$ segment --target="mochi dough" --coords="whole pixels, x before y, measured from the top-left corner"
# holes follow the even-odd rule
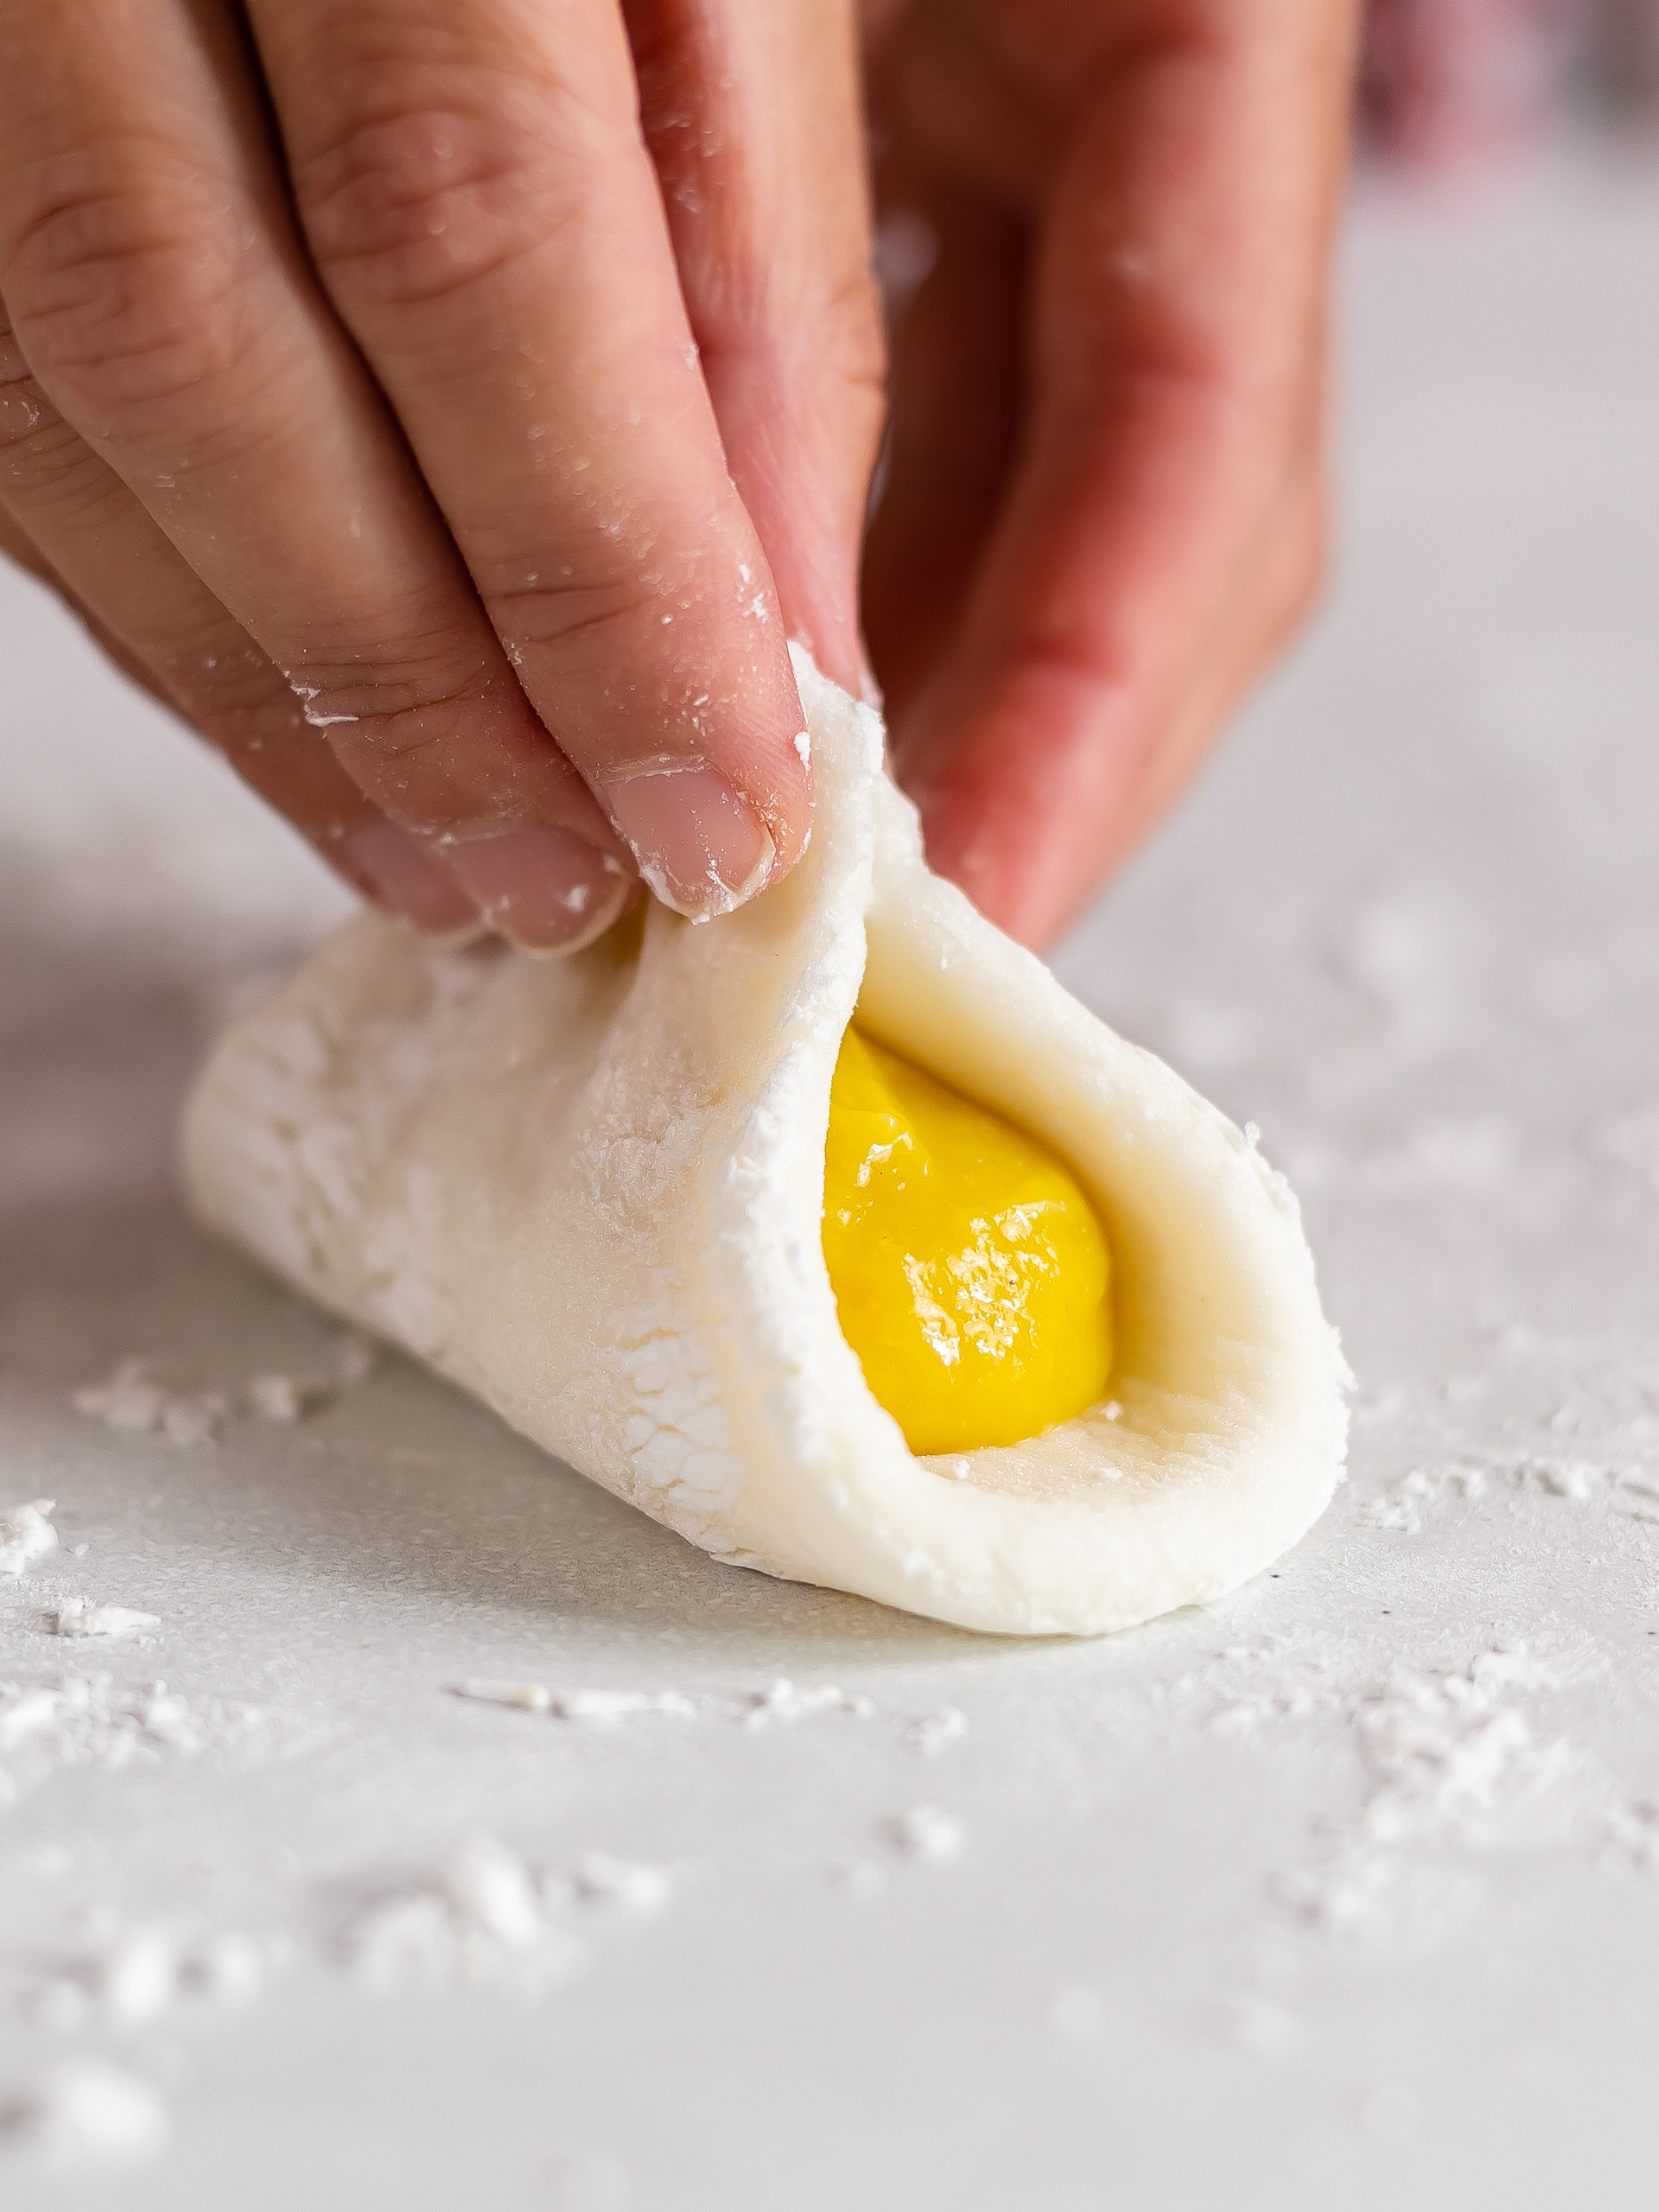
[[[224,1034],[188,1102],[181,1135],[184,1183],[195,1214],[332,1312],[402,1346],[484,1400],[516,1429],[721,1560],[850,1592],[976,1630],[1094,1635],[1226,1592],[1278,1559],[1328,1503],[1344,1455],[1346,1373],[1289,1188],[1240,1132],[1154,1057],[1118,1038],[925,865],[915,812],[885,775],[880,721],[795,653],[818,795],[811,848],[785,880],[733,914],[696,926],[656,902],[584,952],[550,960],[491,944],[444,950],[376,915],[342,928],[276,997]],[[1112,1243],[1118,1363],[1104,1403],[1024,1443],[935,1459],[913,1457],[842,1335],[819,1238],[831,1071],[856,1001],[867,1033],[1046,1141],[1092,1192]]]

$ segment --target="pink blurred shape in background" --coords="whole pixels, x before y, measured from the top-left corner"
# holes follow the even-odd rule
[[[1659,0],[1370,0],[1360,86],[1361,123],[1369,149],[1391,166],[1422,172],[1471,169],[1512,157],[1546,133],[1568,127],[1643,130],[1659,123]]]

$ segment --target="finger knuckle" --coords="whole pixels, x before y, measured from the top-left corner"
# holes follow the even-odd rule
[[[10,460],[22,449],[34,448],[63,431],[62,420],[35,377],[0,309],[0,448]]]
[[[477,658],[410,645],[406,651],[390,645],[371,659],[343,659],[336,664],[315,657],[285,672],[288,687],[306,724],[326,734],[338,753],[347,749],[365,758],[393,761],[454,739],[461,726],[489,713],[492,690],[498,687],[489,670],[479,667]]]
[[[427,86],[378,82],[362,103],[347,101],[348,118],[337,136],[295,168],[294,189],[299,217],[324,279],[346,305],[395,311],[437,307],[514,261],[569,222],[590,200],[614,134],[606,119],[566,100],[563,118],[524,116],[520,87],[474,86],[473,98],[423,98]]]
[[[33,206],[10,241],[0,276],[17,338],[41,379],[68,412],[85,410],[105,428],[143,428],[147,417],[175,410],[245,358],[253,338],[245,304],[250,251],[246,227],[229,219],[210,181],[159,156],[145,161],[141,149],[112,145],[64,156],[45,165],[34,179]]]

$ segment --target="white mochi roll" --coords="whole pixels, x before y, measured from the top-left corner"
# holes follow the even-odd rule
[[[196,1214],[333,1312],[399,1344],[484,1400],[516,1429],[720,1559],[988,1632],[1088,1634],[1116,1630],[1230,1590],[1281,1555],[1328,1503],[1344,1453],[1346,1374],[1289,1189],[1231,1124],[1152,1055],[1120,1039],[925,864],[915,814],[884,774],[880,723],[797,654],[818,793],[813,843],[790,878],[744,910],[695,927],[658,905],[584,953],[551,960],[490,945],[443,950],[375,916],[343,928],[275,999],[228,1030],[188,1102],[181,1137],[185,1182]],[[910,1059],[1042,1137],[1092,1192],[1112,1243],[1118,1356],[1107,1402],[1025,1443],[934,1459],[913,1456],[842,1334],[820,1241],[830,1076],[856,1001],[862,1027]]]

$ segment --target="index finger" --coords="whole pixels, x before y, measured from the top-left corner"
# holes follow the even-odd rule
[[[287,146],[299,216],[327,288],[389,396],[531,699],[607,810],[660,898],[699,919],[737,904],[794,861],[809,829],[810,785],[799,704],[768,564],[728,469],[685,314],[655,173],[641,137],[632,63],[616,0],[572,0],[556,11],[526,0],[460,11],[442,0],[256,0],[251,12]]]

